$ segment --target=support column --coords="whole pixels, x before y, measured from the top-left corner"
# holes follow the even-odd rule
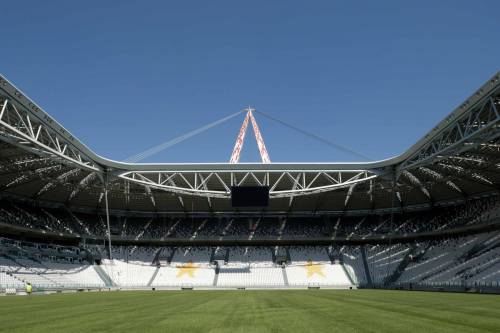
[[[391,223],[391,227],[394,226],[394,214],[396,203],[396,195],[395,191],[397,183],[398,176],[396,175],[397,171],[395,167],[393,169],[391,192],[391,214],[390,219]],[[389,265],[387,265],[385,279],[379,282],[379,283],[385,286],[389,276],[390,276],[389,271]],[[389,238],[389,249],[391,246],[391,242],[392,238]],[[401,213],[403,213],[402,210]]]
[[[109,260],[112,260],[111,239],[110,224],[109,210],[108,201],[108,195],[107,197],[109,181],[108,180],[108,173],[106,173],[105,186],[104,190],[105,204],[106,214],[107,228],[108,240],[108,244]]]

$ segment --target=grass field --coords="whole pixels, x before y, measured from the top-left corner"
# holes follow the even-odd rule
[[[119,292],[64,294],[24,297],[9,296],[0,298],[0,332],[217,332],[477,332],[481,331],[500,332],[500,296],[490,295],[366,290],[349,291],[345,290],[299,290],[293,291],[191,291]]]

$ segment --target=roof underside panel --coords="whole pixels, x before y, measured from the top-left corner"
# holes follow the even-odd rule
[[[273,213],[308,212],[312,213],[384,210],[393,207],[404,210],[413,207],[431,207],[442,202],[461,200],[498,191],[500,187],[500,80],[497,74],[405,153],[390,160],[366,163],[216,164],[128,164],[107,160],[95,154],[4,78],[0,77],[0,195],[34,200],[39,203],[58,204],[92,210],[105,208],[105,189],[107,184],[109,208],[113,210],[153,212],[172,212],[186,214],[204,212],[233,212]],[[231,207],[230,186],[269,185],[271,195],[269,207],[240,210]]]

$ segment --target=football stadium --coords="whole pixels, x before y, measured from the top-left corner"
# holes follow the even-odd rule
[[[333,13],[315,7],[314,13],[261,6],[258,14],[232,18],[241,8],[225,11],[225,6],[181,9],[171,4],[142,18],[142,5],[92,5],[78,13],[48,3],[11,12],[5,4],[4,25],[0,84],[0,332],[500,332],[500,72],[490,64],[498,64],[498,53],[487,62],[485,45],[494,41],[485,34],[465,34],[441,25],[452,20],[432,17],[425,43],[419,45],[422,26],[412,35],[398,16],[387,14],[393,25],[385,31],[383,19],[356,32],[355,24],[334,28]],[[303,137],[305,142],[289,140],[286,153],[279,155],[275,143],[282,133],[274,134],[270,126],[284,128]],[[467,19],[467,31],[496,25],[480,8],[482,22]],[[229,145],[225,147],[206,136],[201,144],[186,146],[189,140],[216,132]],[[401,127],[418,132],[419,139],[406,146]],[[399,6],[385,4],[362,17],[367,20]],[[455,63],[443,50],[456,47],[456,42],[464,53]],[[400,141],[404,147],[399,155],[380,141]],[[152,147],[127,158],[120,158],[139,147]],[[380,55],[377,48],[389,35],[392,39]],[[423,124],[439,111],[438,117],[420,133]],[[338,155],[322,153],[320,146],[342,153]],[[377,129],[369,133],[363,125],[372,122]],[[166,150],[177,157],[162,162]],[[255,104],[241,100],[243,90]],[[253,148],[253,162],[243,155]],[[338,162],[349,155],[356,161]],[[401,46],[406,54],[393,56]],[[404,125],[392,119],[397,112]],[[371,36],[371,28],[383,34]],[[344,99],[355,100],[347,108]]]
[[[229,117],[244,114],[244,119],[229,163],[152,164],[112,161],[96,154],[5,78],[0,76],[1,180],[1,231],[0,284],[4,294],[25,294],[28,283],[34,294],[73,293],[35,299],[47,311],[60,311],[72,297],[78,297],[75,315],[92,321],[94,307],[142,318],[127,328],[161,324],[142,312],[134,314],[131,306],[112,308],[122,303],[143,304],[140,311],[152,312],[153,307],[175,307],[176,328],[199,326],[184,322],[178,311],[186,306],[191,309],[185,315],[199,315],[224,326],[217,313],[224,313],[227,303],[242,322],[229,327],[246,331],[254,315],[264,316],[261,325],[252,327],[256,331],[272,328],[274,319],[294,323],[295,310],[316,309],[303,317],[306,321],[327,315],[350,318],[341,312],[371,311],[380,318],[383,307],[389,307],[386,317],[406,306],[401,326],[425,316],[436,321],[444,303],[453,306],[449,330],[465,325],[499,329],[498,296],[419,293],[398,291],[446,291],[493,294],[500,292],[500,205],[498,194],[500,183],[500,72],[496,74],[402,155],[387,160],[363,163],[271,163],[256,117],[258,111],[249,107]],[[263,163],[238,163],[250,122],[254,132]],[[22,309],[22,299],[0,305]],[[467,312],[463,302],[478,309],[479,314]],[[155,147],[130,159],[137,159],[160,148]],[[262,303],[278,312],[261,312]],[[328,327],[328,320],[323,320],[317,329]],[[112,316],[108,325],[116,325],[116,317]],[[393,292],[362,289],[393,289]],[[67,318],[58,323],[64,329]],[[357,327],[341,323],[340,328]],[[295,329],[313,329],[307,325]],[[89,331],[97,328],[87,323]],[[155,324],[139,324],[151,320]],[[105,316],[98,320],[108,322]]]

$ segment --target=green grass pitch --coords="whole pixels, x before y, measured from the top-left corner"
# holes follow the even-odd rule
[[[268,291],[143,291],[131,292],[123,291],[94,293],[60,294],[25,297],[8,296],[0,298],[0,332],[212,332],[489,332],[500,332],[500,295],[488,295],[371,290],[272,290]]]

